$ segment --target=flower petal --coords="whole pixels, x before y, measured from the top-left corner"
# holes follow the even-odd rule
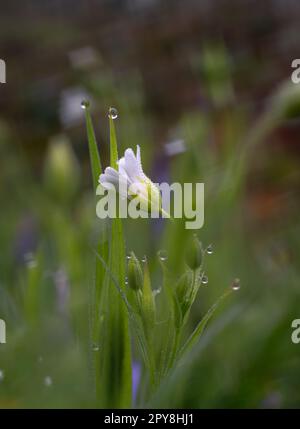
[[[118,170],[120,174],[121,175],[129,179],[126,171],[125,164],[125,159],[123,156],[118,162]]]
[[[105,187],[107,187],[103,185],[106,183],[112,184],[117,190],[119,186],[119,174],[117,171],[110,167],[107,167],[105,170],[104,174],[101,174],[99,178],[99,182]]]
[[[130,148],[125,151],[125,169],[128,176],[131,181],[135,181],[138,180],[140,171],[139,164],[132,149]]]
[[[136,156],[136,158],[139,170],[139,175],[142,177],[146,176],[145,175],[142,168],[141,157],[140,147],[141,146],[137,145]]]
[[[102,178],[100,183],[103,188],[107,190],[116,189],[115,185],[110,182],[107,181],[103,179]]]
[[[100,175],[99,181],[105,189],[112,189],[113,186],[118,193],[124,198],[127,198],[128,196],[127,190],[128,186],[128,180],[127,176],[122,175],[112,167],[108,167],[105,169],[105,173]]]

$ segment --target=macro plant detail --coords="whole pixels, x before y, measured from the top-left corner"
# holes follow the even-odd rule
[[[140,148],[137,144],[136,155],[134,153],[132,149],[126,149],[124,157],[117,161],[118,166],[117,170],[111,167],[106,167],[104,174],[101,174],[99,180],[100,184],[106,189],[115,189],[124,198],[131,198],[136,197],[141,209],[146,212],[153,210],[157,213],[162,213],[161,202],[161,198],[159,190],[144,173],[142,168]]]
[[[0,118],[0,409],[98,409],[96,421],[134,426],[151,423],[199,424],[207,408],[210,415],[217,408],[235,414],[235,410],[300,408],[300,261],[300,191],[300,87],[299,30],[300,2],[283,0],[253,1],[253,7],[246,8],[242,1],[147,0],[113,1],[2,1],[1,5]]]
[[[165,252],[159,251],[158,256],[161,274],[160,287],[152,286],[151,271],[146,255],[140,260],[132,249],[125,257],[126,244],[124,238],[121,218],[116,218],[103,230],[96,251],[96,266],[95,289],[93,299],[93,344],[96,392],[100,406],[131,407],[132,371],[134,363],[142,367],[142,376],[138,387],[143,396],[143,401],[149,401],[183,358],[199,340],[208,322],[224,298],[238,288],[230,287],[200,319],[190,332],[186,327],[190,312],[201,287],[209,282],[204,270],[205,257],[213,253],[212,244],[204,250],[197,234],[190,237],[184,272],[178,278],[174,278],[168,266],[168,258]],[[110,145],[110,166],[105,168],[103,173],[88,102],[83,102],[85,113],[92,171],[95,189],[98,178],[102,187],[108,190],[113,188],[123,196],[137,197],[143,209],[147,212],[152,204],[149,200],[149,190],[155,195],[155,204],[160,204],[160,192],[143,171],[141,161],[141,148],[137,146],[136,155],[131,148],[125,150],[124,157],[119,159],[115,127],[114,121],[117,117],[116,109],[109,109]],[[122,186],[126,192],[122,194]],[[133,350],[130,344],[133,340]]]

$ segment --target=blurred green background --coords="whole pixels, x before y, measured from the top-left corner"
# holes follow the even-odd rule
[[[193,309],[192,326],[236,276],[241,279],[241,290],[227,301],[210,324],[204,337],[186,361],[161,388],[150,404],[136,404],[141,406],[206,408],[219,407],[298,407],[300,403],[300,346],[291,342],[292,321],[300,317],[300,226],[299,222],[300,152],[300,87],[290,82],[292,59],[299,57],[300,37],[299,31],[300,5],[296,0],[245,1],[109,0],[22,0],[1,3],[0,28],[0,57],[7,62],[7,83],[0,86],[0,318],[6,321],[7,344],[0,344],[0,407],[96,407],[91,354],[90,319],[94,269],[93,245],[103,225],[96,217],[83,112],[79,103],[89,98],[103,163],[108,166],[108,108],[113,105],[118,111],[117,129],[120,152],[139,143],[146,172],[154,181],[205,182],[205,224],[198,234],[205,245],[212,243],[215,252],[207,258],[208,285],[201,292]],[[168,264],[175,275],[182,269],[188,233],[180,227],[165,222],[141,220],[124,222],[127,250],[149,258],[154,287],[159,289],[161,281],[157,252],[164,248],[168,254]]]

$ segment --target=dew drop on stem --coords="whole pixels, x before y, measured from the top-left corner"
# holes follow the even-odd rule
[[[109,118],[113,119],[113,120],[117,119],[118,115],[118,112],[116,108],[110,107],[108,113]]]
[[[30,252],[25,254],[24,258],[26,265],[29,268],[27,269],[32,269],[37,267],[37,261],[34,256],[33,253]]]
[[[166,261],[168,258],[167,251],[165,250],[161,250],[158,252],[158,256],[161,261]]]
[[[84,99],[81,103],[81,108],[84,110],[86,110],[90,105],[89,101],[85,100]]]
[[[92,348],[93,352],[97,352],[101,349],[100,348],[99,344],[95,343],[93,343]]]
[[[46,376],[44,379],[44,384],[47,388],[48,387],[52,386],[53,382],[51,377],[50,376]]]

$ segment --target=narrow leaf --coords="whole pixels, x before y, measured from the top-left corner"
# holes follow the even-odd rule
[[[192,348],[199,339],[201,336],[208,322],[213,315],[216,310],[224,299],[230,294],[232,293],[232,289],[228,289],[222,296],[218,298],[218,299],[207,312],[205,315],[198,324],[195,329],[179,352],[179,357],[181,358],[186,352]]]
[[[118,153],[117,143],[115,127],[114,120],[111,116],[109,116],[110,136],[110,164],[113,168],[117,169]]]
[[[142,296],[142,310],[145,323],[146,330],[148,335],[153,332],[153,328],[155,321],[155,304],[151,284],[148,265],[147,260],[144,264],[144,280]]]
[[[89,105],[86,101],[84,105],[85,113],[86,125],[89,147],[90,158],[93,180],[94,190],[96,190],[98,184],[100,174],[102,173],[102,168],[96,139],[93,125],[90,113]]]
[[[93,300],[91,304],[93,318],[92,331],[91,335],[96,352],[101,338],[103,343],[105,340],[105,324],[101,322],[107,302],[107,295],[108,283],[105,270],[103,266],[97,258],[95,264],[95,283]],[[97,188],[100,174],[102,173],[102,167],[93,125],[88,102],[83,102],[82,105],[85,111],[85,116],[91,166],[94,191],[95,193]],[[105,386],[102,381],[102,377],[104,368],[103,362],[104,356],[100,353],[95,353],[94,358],[95,375],[96,393],[98,401],[102,401],[103,393]],[[97,243],[97,250],[102,256],[104,260],[108,260],[108,245],[107,234],[105,228],[103,228]]]
[[[114,357],[111,370],[114,375],[112,382],[112,393],[116,407],[130,407],[132,394],[131,377],[131,350],[128,319],[125,305],[120,296],[116,291],[114,287],[109,289],[110,297],[110,306],[111,324],[115,341],[112,345]],[[111,270],[116,277],[121,289],[125,291],[125,245],[121,218],[112,219],[110,264]],[[117,169],[118,153],[114,119],[109,115],[110,135],[110,163],[112,167]]]

